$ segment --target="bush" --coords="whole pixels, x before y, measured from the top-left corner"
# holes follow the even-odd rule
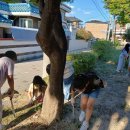
[[[92,47],[94,52],[98,57],[98,58],[105,61],[110,59],[111,58],[113,53],[112,53],[114,49],[114,47],[112,43],[112,42],[104,40],[98,40],[100,41],[96,41],[95,44],[94,43]]]
[[[82,28],[83,29],[79,29],[76,33],[76,39],[82,39],[87,41],[88,40],[92,39],[93,37],[92,33],[88,31],[86,31],[86,30]]]
[[[116,37],[115,39],[114,46],[116,47],[120,45],[120,43]]]
[[[67,59],[68,59],[72,61],[73,61],[73,65],[75,72],[75,74],[77,74],[92,70],[94,69],[96,61],[96,56],[92,53],[87,53],[89,52],[85,53],[82,53],[69,55]]]

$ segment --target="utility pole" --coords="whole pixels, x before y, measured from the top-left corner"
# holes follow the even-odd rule
[[[116,34],[116,21],[115,14],[113,18],[114,18],[114,19],[112,31],[112,38],[113,43],[114,45],[115,41],[116,36],[115,38]]]
[[[113,34],[113,43],[115,43],[116,33],[116,18],[114,14],[114,21]]]
[[[107,40],[111,40],[110,39],[111,28],[112,22],[111,15],[109,15],[109,19],[108,28],[107,36]]]

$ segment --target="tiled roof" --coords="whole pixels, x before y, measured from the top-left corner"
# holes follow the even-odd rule
[[[9,7],[9,5],[7,3],[3,2],[0,1],[0,10],[8,12],[10,12]]]
[[[8,19],[2,15],[0,15],[0,23],[3,23],[12,24],[12,21]]]
[[[23,12],[31,13],[37,15],[39,15],[39,8],[36,6],[32,4],[26,3],[9,3],[1,2],[0,0],[0,11],[3,10],[1,11],[6,11],[6,15],[8,12],[9,14],[14,13],[25,13]],[[60,8],[66,10],[66,12],[70,12],[71,10],[72,9],[68,6],[62,3]]]
[[[105,22],[97,20],[92,20],[85,23],[99,23],[104,24],[108,24],[108,22]]]
[[[70,22],[81,22],[83,21],[75,17],[66,17],[67,21]]]
[[[17,3],[13,4],[9,4],[10,11],[13,12],[29,12],[37,14],[39,14],[39,10],[38,7],[35,6],[31,4],[25,3]]]

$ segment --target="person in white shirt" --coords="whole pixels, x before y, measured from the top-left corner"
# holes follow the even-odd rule
[[[1,88],[5,82],[6,80],[7,79],[9,87],[8,94],[11,100],[13,98],[14,92],[14,77],[13,79],[14,71],[14,65],[17,60],[17,56],[15,52],[13,51],[8,51],[6,52],[4,53],[6,54],[0,54],[0,130],[2,130],[2,101]]]
[[[43,101],[44,96],[47,86],[46,82],[43,80],[41,76],[37,75],[35,76],[34,76],[33,80],[29,87],[28,93],[29,101],[29,105],[32,105],[36,103],[34,102],[38,103],[42,103]]]
[[[128,41],[127,43],[123,49],[120,55],[119,56],[118,64],[117,67],[116,72],[120,73],[121,72],[123,71],[124,63],[125,65],[125,60],[129,60],[128,59],[130,52],[130,44]]]

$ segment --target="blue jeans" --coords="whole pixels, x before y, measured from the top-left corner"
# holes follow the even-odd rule
[[[97,90],[94,90],[90,92],[81,94],[81,96],[83,96],[90,97],[95,99],[99,97],[98,96],[100,91],[100,89],[95,89]]]

